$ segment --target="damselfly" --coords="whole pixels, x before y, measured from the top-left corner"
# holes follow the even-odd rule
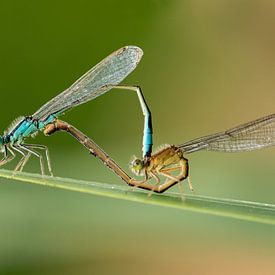
[[[14,121],[9,128],[0,139],[0,151],[5,155],[0,162],[0,166],[5,164],[10,161],[15,157],[16,152],[20,153],[22,157],[15,168],[15,171],[22,171],[26,163],[31,155],[37,156],[40,160],[41,173],[44,174],[43,155],[37,152],[36,149],[41,149],[45,151],[49,174],[52,174],[49,152],[46,146],[42,145],[24,143],[26,138],[33,136],[40,131],[44,131],[46,127],[52,124],[57,118],[68,110],[76,106],[91,100],[101,95],[114,88],[119,89],[136,91],[141,104],[142,110],[145,117],[143,145],[143,152],[144,158],[151,155],[152,141],[152,134],[151,115],[139,87],[135,86],[124,86],[118,84],[134,70],[141,59],[143,53],[141,49],[135,46],[126,46],[114,52],[104,59],[85,74],[67,89],[49,101],[31,116],[21,117]]]
[[[144,175],[145,177],[143,182],[146,182],[153,177],[158,184],[152,190],[156,192],[163,192],[172,186],[188,177],[189,186],[190,190],[193,190],[188,173],[189,168],[188,161],[184,156],[187,154],[203,150],[226,152],[241,152],[254,150],[275,145],[275,114],[272,114],[241,125],[226,131],[202,137],[189,141],[177,146],[173,145],[168,145],[151,156],[141,159],[134,159],[131,164],[132,171],[138,175]],[[159,184],[160,182],[159,175],[164,176],[166,179],[165,183]],[[170,173],[174,171],[180,171],[176,176]]]

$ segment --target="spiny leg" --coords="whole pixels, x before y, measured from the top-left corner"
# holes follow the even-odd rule
[[[49,150],[47,147],[48,146],[37,144],[24,144],[25,147],[32,149],[40,149],[45,151],[46,158],[48,169],[49,174],[52,176],[53,176],[51,164]]]
[[[177,176],[174,178],[176,182],[177,180],[179,184],[180,193],[181,192],[182,194],[183,188],[181,181],[185,179],[186,177],[186,169],[187,171],[188,169],[189,171],[188,167],[188,163],[187,161],[187,166],[184,160],[182,160],[182,165],[165,169],[162,169],[162,172],[173,171],[177,171],[175,170],[181,169],[181,173]],[[192,193],[194,191],[191,180],[190,176],[189,175],[187,176],[188,186],[189,184],[189,189]],[[172,179],[173,181],[173,178],[171,178]],[[188,172],[188,171],[187,172],[188,175]]]
[[[144,184],[151,180],[152,178],[155,179],[156,183],[155,185],[152,184],[150,188],[149,184],[146,188],[148,190],[150,190],[149,194],[148,192],[148,197],[150,197],[151,196],[153,192],[161,193],[165,191],[175,184],[180,182],[182,179],[183,178],[179,178],[171,176],[171,175],[167,176],[167,174],[163,174],[166,178],[170,178],[170,180],[166,181],[162,184],[160,184],[160,180],[157,174],[157,173],[162,174],[157,171],[151,171],[149,172],[148,173],[149,176],[146,180],[146,178],[142,181],[139,182],[133,179],[129,182],[133,187],[133,189],[137,187],[142,187],[142,184]],[[177,170],[181,168],[181,166],[177,167],[169,168],[166,169],[168,170]],[[170,177],[171,177],[173,178],[171,179]],[[166,170],[165,168],[164,171]]]
[[[172,175],[169,173],[168,172],[172,171],[176,171],[183,168],[181,167],[183,166],[175,166],[177,167],[163,168],[158,171],[161,175],[162,175],[166,177],[166,183],[169,179],[174,181],[177,182],[178,182],[179,188],[179,189],[181,196],[182,200],[186,199],[184,197],[183,187],[182,183],[177,177]]]
[[[183,157],[180,161],[180,165],[181,164],[179,168],[181,169],[181,172],[177,177],[180,191],[183,195],[183,188],[182,181],[187,178],[190,191],[193,192],[193,189],[189,175],[189,169],[188,160],[184,158]]]
[[[154,178],[156,181],[155,185],[158,186],[159,186],[160,182],[160,179],[155,172],[151,171],[150,170],[149,176],[150,174],[150,178]],[[154,191],[153,188],[152,190],[150,190],[149,194],[148,192],[148,197],[151,197]]]
[[[150,170],[149,177],[150,178],[154,178],[156,181],[157,186],[160,182],[160,179],[155,172],[151,171]],[[149,180],[148,178],[147,182]]]
[[[140,181],[138,181],[132,178],[130,179],[129,183],[132,187],[131,186],[131,191],[135,191],[137,187],[138,189],[140,186],[141,185],[148,182],[152,178],[151,174],[149,177],[147,171],[145,171],[145,173],[144,180]]]
[[[191,192],[195,192],[194,191],[192,184],[191,179],[189,175],[189,167],[188,160],[184,158],[181,161],[181,166],[182,170],[181,175],[183,175],[184,179],[187,178],[188,183],[189,187],[189,189]]]
[[[182,201],[186,200],[185,199],[184,194],[183,185],[181,181],[179,181],[178,184],[181,197]]]
[[[0,166],[1,166],[9,162],[14,159],[15,155],[15,153],[7,146],[5,146],[4,156],[1,160],[0,162]],[[8,155],[8,152],[10,152],[11,156]]]
[[[25,165],[28,161],[31,155],[28,151],[28,153],[26,157],[22,163],[21,167],[20,167],[19,171],[22,172]]]
[[[25,156],[22,157],[16,166],[14,170],[14,172],[20,171],[21,173],[23,169],[23,168],[29,159],[30,155],[29,151]]]
[[[8,154],[8,150],[6,145],[4,148],[4,155],[0,162],[0,166],[4,165],[7,161],[8,157],[9,159]]]
[[[44,174],[45,176],[43,160],[43,156],[39,153],[27,147],[26,148],[26,144],[22,145],[24,144],[20,144],[19,148],[20,148],[39,158],[40,162],[41,173],[43,177]],[[22,172],[23,168],[23,166],[21,169]],[[25,161],[25,163],[24,166],[26,163]]]
[[[144,180],[140,181],[136,181],[135,179],[131,179],[129,182],[132,186],[131,190],[133,191],[137,188],[140,188],[142,184],[144,184],[148,182],[153,178],[156,180],[156,184],[157,186],[160,182],[160,180],[159,178],[154,172],[150,171],[145,171],[145,173]],[[150,197],[154,191],[154,188],[149,189],[147,188],[146,189],[151,191],[148,193],[148,197]]]
[[[177,181],[178,181],[178,178],[177,177],[172,175],[169,173],[167,172],[171,171],[175,171],[181,169],[181,166],[176,166],[178,167],[165,168],[167,169],[162,168],[157,170],[157,172],[161,175],[162,175],[167,178],[170,179]]]
[[[191,192],[193,192],[193,188],[191,183],[190,178],[188,174],[189,170],[188,161],[184,158],[180,160],[181,166],[178,168],[181,168],[181,173],[178,177],[178,182],[179,188],[181,195],[182,200],[186,199],[185,198],[184,196],[182,180],[186,178],[187,177],[189,188]]]
[[[11,145],[11,148],[21,154],[22,156],[18,163],[17,164],[13,172],[14,175],[17,171],[21,170],[20,169],[23,162],[24,164],[25,159],[27,155],[25,152],[19,149],[20,146],[18,144],[15,144]]]
[[[183,185],[182,182],[176,177],[174,177],[170,174],[166,172],[175,171],[183,168],[181,167],[183,166],[175,166],[177,167],[165,168],[167,169],[162,169],[162,174],[163,174],[167,176],[167,178],[169,178],[173,180],[178,181],[179,188],[181,195],[183,201],[184,199]],[[188,178],[188,184],[189,182],[189,176]],[[190,189],[190,185],[189,183],[189,187]],[[192,191],[194,190],[189,189]],[[173,177],[170,177],[171,176]]]
[[[182,158],[179,162],[181,169],[182,167],[182,172],[175,178],[177,178],[176,180],[172,179],[160,185],[157,191],[155,191],[161,193],[165,191],[174,185],[188,177],[188,160],[184,158]]]
[[[192,182],[190,176],[188,176],[187,179],[190,191],[193,192],[194,192],[193,185],[192,187]]]
[[[176,166],[174,167],[166,168],[160,169],[164,172],[167,172],[174,171],[178,170],[182,168],[181,166]]]

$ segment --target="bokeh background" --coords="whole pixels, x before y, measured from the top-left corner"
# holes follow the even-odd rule
[[[139,45],[144,51],[144,58],[135,71],[123,83],[141,85],[153,115],[155,146],[167,143],[179,144],[186,140],[226,129],[274,112],[275,90],[275,4],[271,1],[216,0],[210,1],[185,0],[93,1],[36,1],[0,1],[0,40],[1,126],[3,130],[18,116],[31,114],[48,100],[67,87],[91,67],[110,53],[124,45]],[[0,179],[0,274],[263,274],[275,274],[275,231],[273,226],[265,225],[195,213],[163,208],[20,183],[14,181]],[[275,203],[275,172],[274,168],[275,152],[274,147],[260,151],[238,154],[228,154],[201,152],[190,155],[190,171],[196,194]],[[127,170],[130,157],[134,154],[141,156],[143,118],[135,93],[123,91],[113,91],[67,113],[63,118],[79,128],[91,137]],[[116,184],[124,184],[96,159],[91,156],[74,140],[66,134],[60,133],[50,137],[37,136],[34,142],[47,145],[50,149],[55,175]],[[38,161],[31,160],[25,171],[39,172]],[[16,161],[4,168],[13,169]]]

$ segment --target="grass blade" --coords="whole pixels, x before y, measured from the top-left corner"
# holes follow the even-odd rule
[[[16,180],[28,183],[37,184],[51,187],[97,195],[119,199],[149,204],[175,208],[220,216],[234,218],[242,220],[250,221],[268,224],[275,224],[275,205],[271,204],[237,200],[208,197],[193,195],[185,195],[185,200],[183,201],[180,195],[172,193],[160,194],[154,194],[150,197],[148,197],[148,192],[136,189],[132,192],[129,186],[111,185],[112,184],[91,182],[73,179],[56,177],[43,176],[36,174],[21,172],[13,175],[13,171],[0,169],[0,177]]]

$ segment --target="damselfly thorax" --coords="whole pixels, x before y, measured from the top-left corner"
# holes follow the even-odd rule
[[[157,186],[158,192],[163,192],[167,189],[176,184],[187,178],[188,178],[189,187],[192,192],[193,190],[189,176],[189,170],[188,159],[184,158],[182,150],[177,147],[173,145],[165,145],[155,153],[148,157],[143,159],[144,160],[134,159],[131,163],[131,168],[133,172],[137,175],[144,175],[144,182],[148,182],[152,179],[156,182],[151,182]],[[165,183],[161,183],[160,175],[165,179]]]

